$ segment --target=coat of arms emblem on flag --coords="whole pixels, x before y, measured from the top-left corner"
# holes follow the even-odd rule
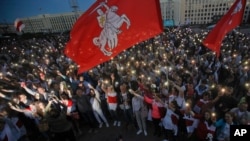
[[[101,2],[92,12],[96,11],[97,12],[99,16],[97,18],[100,28],[102,28],[102,29],[99,36],[94,38],[93,41],[94,44],[100,48],[104,55],[108,56],[112,55],[112,49],[116,47],[118,43],[118,34],[121,34],[122,32],[120,29],[120,28],[124,22],[125,23],[127,24],[127,29],[129,29],[130,25],[131,24],[129,19],[125,14],[119,15],[115,12],[118,10],[118,7],[114,5],[110,6],[108,6],[106,2]],[[105,11],[104,11],[100,8],[103,7],[107,10]]]

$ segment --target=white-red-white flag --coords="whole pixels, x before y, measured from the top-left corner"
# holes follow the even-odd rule
[[[16,31],[20,32],[24,29],[22,28],[25,28],[25,25],[20,19],[16,19],[14,23],[14,28],[15,26]]]

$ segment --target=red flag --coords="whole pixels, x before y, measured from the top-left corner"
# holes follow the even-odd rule
[[[203,45],[212,50],[216,52],[218,58],[220,51],[221,44],[226,34],[239,25],[242,21],[243,16],[246,3],[246,0],[236,0],[235,2],[229,10],[218,22],[215,26],[209,33],[203,42]]]
[[[119,53],[140,42],[146,40],[159,34],[163,31],[163,25],[161,17],[160,7],[159,0],[98,0],[77,20],[72,29],[70,35],[70,39],[68,42],[64,51],[65,55],[70,58],[79,65],[78,73],[84,72],[100,64],[109,60],[119,54]]]
[[[16,19],[14,23],[14,27],[16,28],[16,31],[21,32],[25,26],[25,24],[23,24],[23,23],[20,19]]]

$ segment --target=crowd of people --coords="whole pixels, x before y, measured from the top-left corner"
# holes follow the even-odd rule
[[[187,28],[168,28],[160,35],[138,44],[128,49],[112,59],[80,74],[77,73],[77,65],[64,55],[63,51],[70,34],[45,34],[41,36],[25,37],[20,36],[0,39],[0,70],[0,141],[32,141],[39,140],[62,141],[66,140],[75,141],[77,135],[82,134],[82,126],[88,127],[88,133],[96,133],[99,128],[108,128],[112,126],[131,126],[137,129],[136,134],[160,136],[166,141],[230,141],[230,125],[250,125],[250,55],[250,44],[249,35],[234,30],[228,34],[223,41],[219,57],[212,51],[202,46],[201,42],[206,36],[209,31],[205,29],[194,30]],[[149,121],[154,126],[148,126]]]

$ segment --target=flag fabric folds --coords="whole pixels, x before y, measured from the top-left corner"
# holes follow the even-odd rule
[[[215,52],[216,52],[217,56],[218,57],[220,53],[221,44],[226,34],[238,26],[242,21],[242,20],[244,13],[246,2],[246,0],[236,0],[233,4],[229,10],[217,23],[213,29],[209,32],[207,36],[204,40],[203,43],[203,45]]]
[[[144,41],[157,35],[163,32],[163,25],[161,17],[160,7],[159,0],[97,0],[76,22],[73,26],[70,35],[70,39],[67,43],[64,51],[65,55],[74,61],[78,66],[78,73],[84,72],[102,63],[107,61],[116,56],[123,51],[127,49],[140,42]]]
[[[23,23],[20,19],[16,19],[14,23],[14,28],[15,26],[16,31],[21,32],[25,26],[25,24],[23,24]]]

